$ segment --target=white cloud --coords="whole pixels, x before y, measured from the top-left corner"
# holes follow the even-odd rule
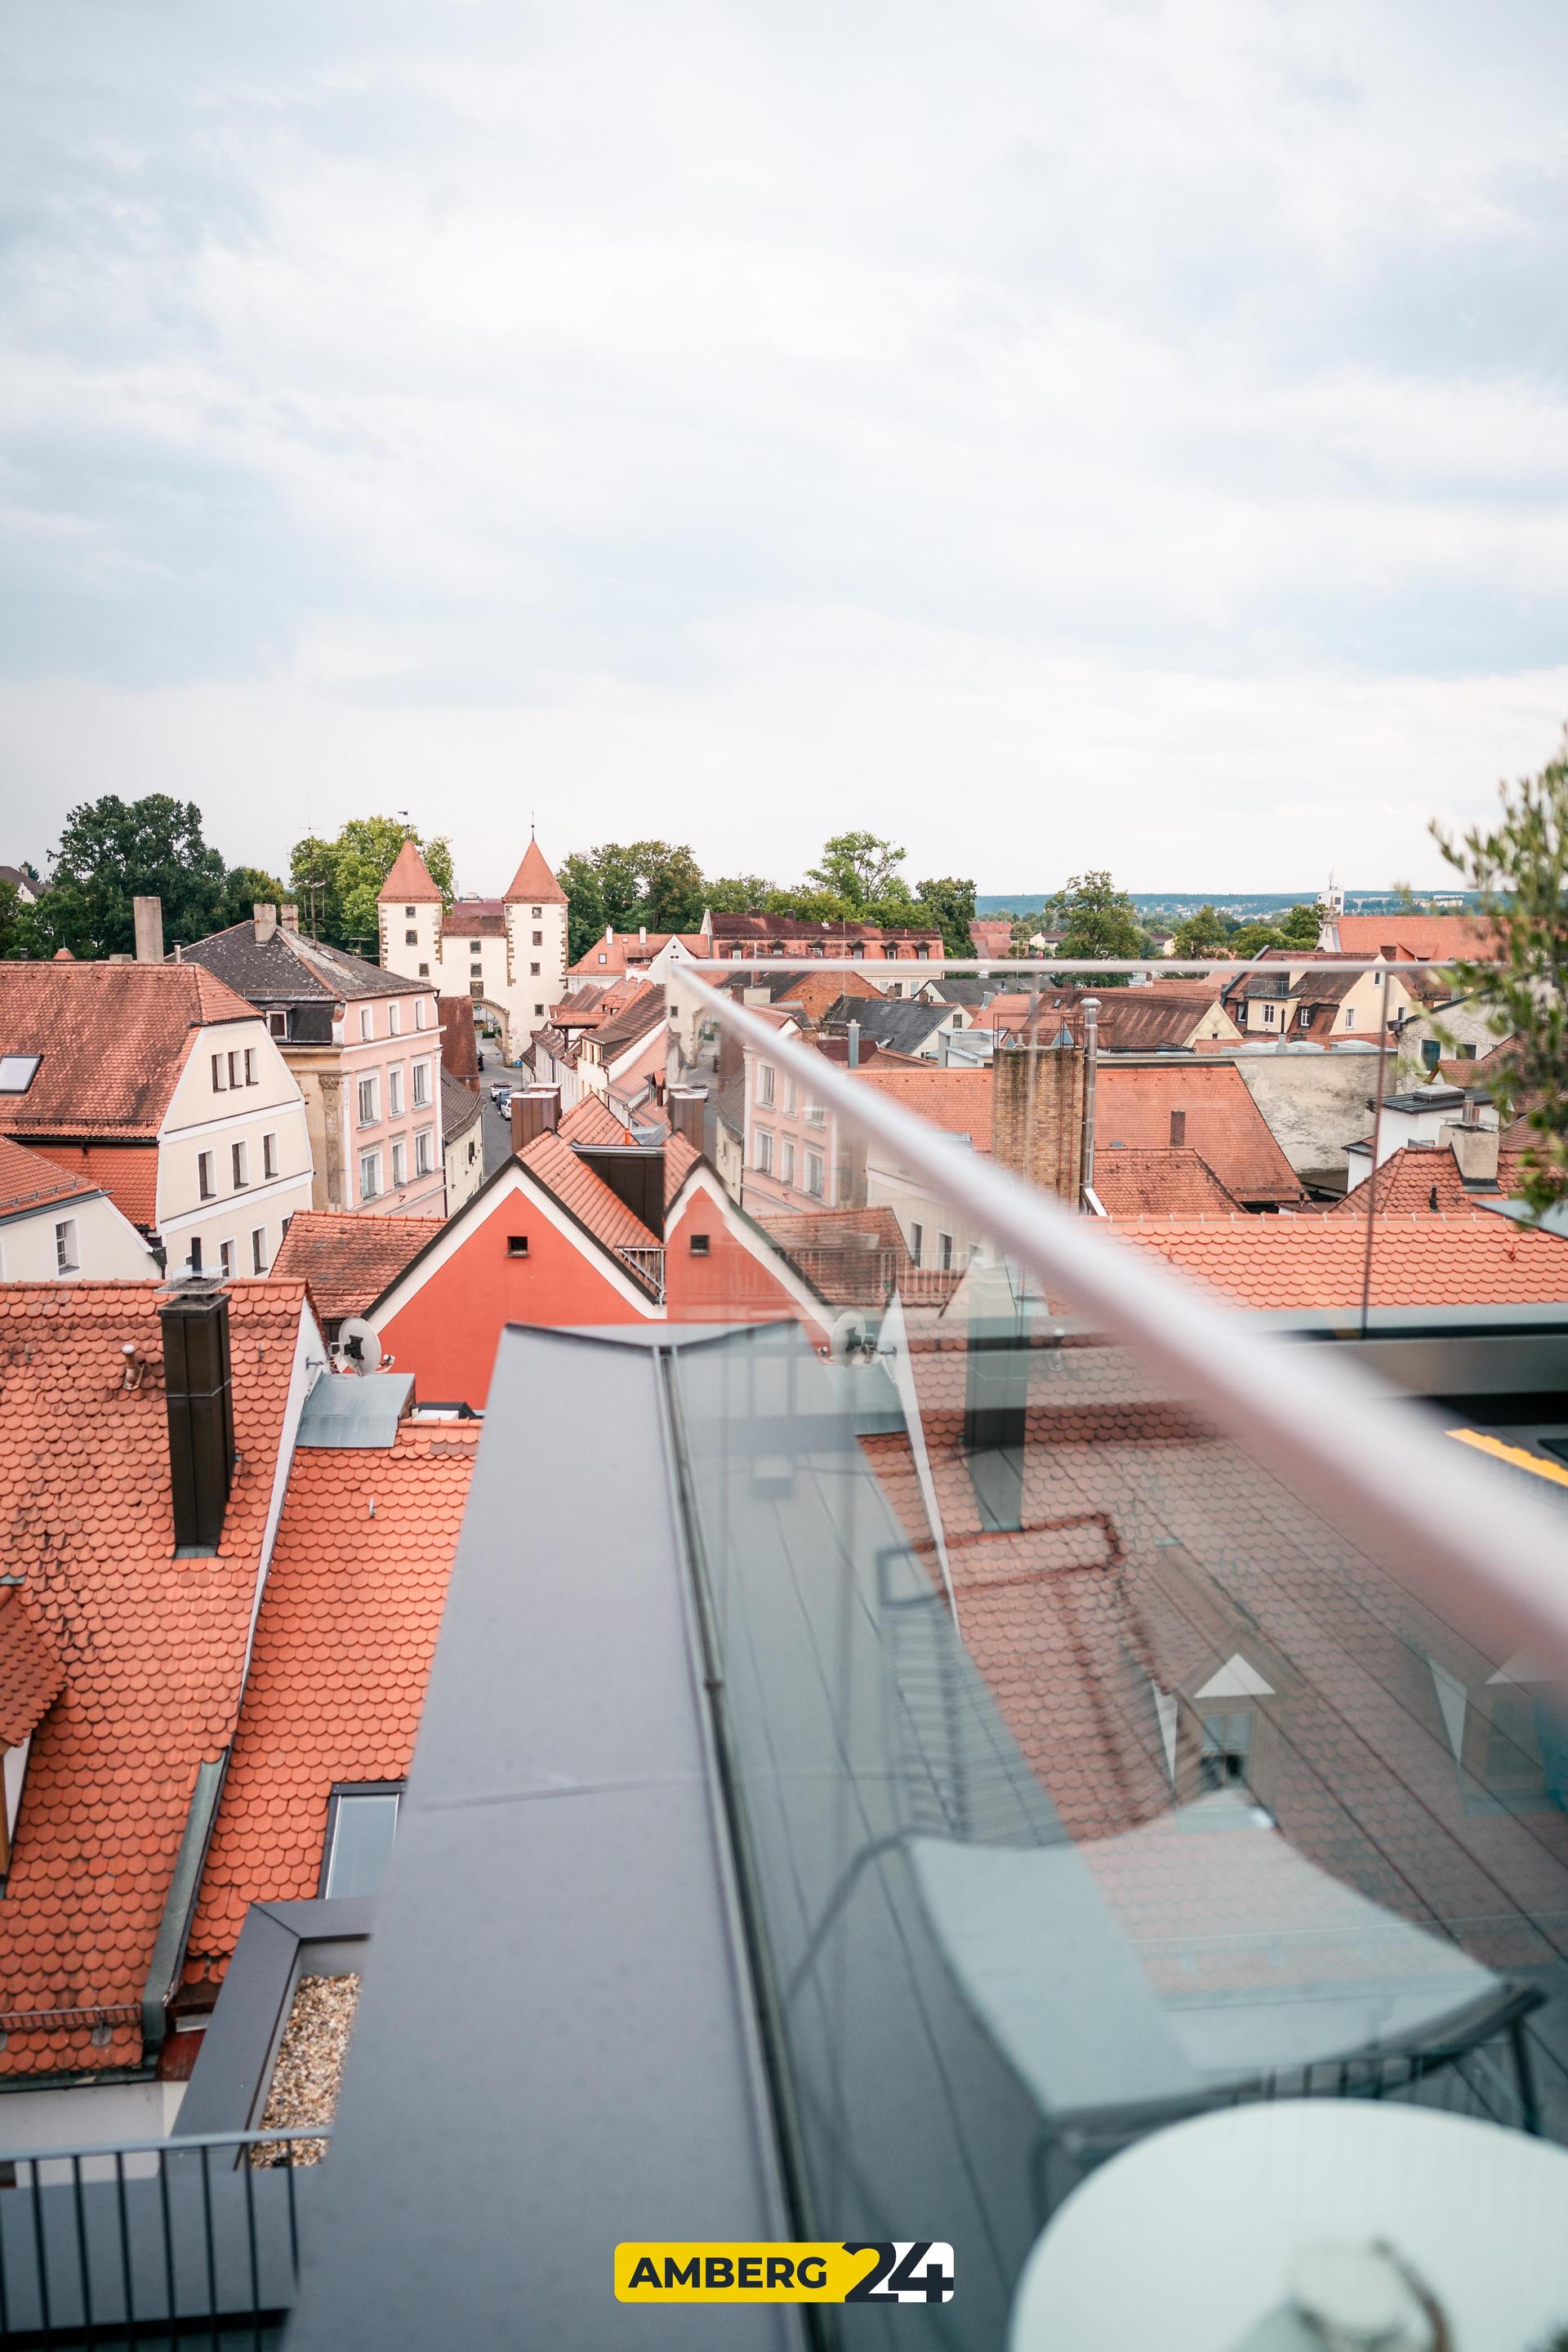
[[[10,575],[0,666],[12,854],[42,856],[67,805],[104,789],[190,791],[228,856],[277,863],[300,824],[394,804],[455,835],[468,880],[496,887],[530,807],[552,852],[649,829],[691,839],[709,866],[796,873],[830,825],[864,820],[910,841],[915,870],[973,872],[984,887],[1039,887],[1093,863],[1143,888],[1436,878],[1427,815],[1479,811],[1498,774],[1540,764],[1568,712],[1568,381],[1559,296],[1568,242],[1555,116],[1568,24],[1545,0],[1500,0],[1484,26],[1454,0],[1367,10],[1350,0],[797,0],[797,5],[443,5],[434,0],[249,12],[19,0],[9,19],[16,111],[3,209],[0,510]]]

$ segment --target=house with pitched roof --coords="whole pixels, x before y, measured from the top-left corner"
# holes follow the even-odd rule
[[[661,981],[665,971],[672,962],[706,958],[712,951],[703,934],[652,931],[645,926],[635,931],[616,931],[612,926],[568,969],[565,978],[572,984],[603,982],[631,974]]]
[[[1331,1045],[1345,1040],[1377,1039],[1384,1026],[1396,1024],[1411,1008],[1411,984],[1390,969],[1396,958],[1381,956],[1376,967],[1359,971],[1321,971],[1319,966],[1323,950],[1309,956],[1298,950],[1270,949],[1258,967],[1243,971],[1226,984],[1221,999],[1242,1034],[1251,1041]]]
[[[0,1285],[0,1401],[9,1438],[0,1458],[7,1589],[0,1621],[0,1742],[5,1744],[6,1864],[0,1932],[0,2133],[8,2147],[51,2136],[28,2092],[81,2083],[103,2088],[101,2138],[164,2127],[159,2070],[194,1906],[197,1874],[233,1748],[257,1608],[265,1584],[307,1392],[327,1350],[300,1285],[200,1280],[164,1287],[153,1281]]]
[[[257,905],[251,918],[180,950],[184,958],[215,973],[261,1012],[304,1097],[314,1162],[312,1205],[376,1215],[440,1215],[446,1207],[443,1124],[439,1096],[444,1045],[435,991],[299,931],[296,908]]]
[[[153,1278],[160,1271],[147,1240],[123,1215],[102,1188],[8,1138],[0,1135],[0,1282],[84,1279],[94,1280]]]
[[[380,962],[386,971],[429,982],[441,995],[468,997],[477,1017],[499,1029],[504,1057],[513,1060],[547,1018],[549,1006],[562,997],[566,966],[566,898],[532,837],[510,883],[500,898],[459,898],[447,905],[416,844],[405,841],[378,895]]]
[[[850,959],[866,966],[866,975],[879,990],[895,997],[915,992],[924,976],[910,967],[940,960],[945,951],[940,929],[933,926],[885,927],[865,922],[817,920],[759,913],[718,913],[705,910],[701,929],[708,956],[732,961],[786,957],[796,964],[816,957]]]
[[[168,1268],[242,1276],[267,1273],[290,1215],[311,1203],[313,1162],[304,1097],[263,1013],[199,962],[100,963],[58,961],[0,964],[0,1133],[107,1194],[124,1217],[163,1253]]]

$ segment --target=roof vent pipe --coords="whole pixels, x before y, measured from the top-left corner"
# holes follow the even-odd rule
[[[1084,1060],[1082,1132],[1080,1161],[1080,1186],[1083,1196],[1092,1193],[1095,1170],[1095,1134],[1099,1000],[1092,995],[1085,998],[1081,1006]],[[1093,1213],[1087,1199],[1080,1200],[1080,1207],[1088,1213]]]
[[[161,899],[157,895],[134,897],[133,900],[134,959],[138,963],[161,963],[163,960],[163,919]]]
[[[218,1278],[197,1276],[177,1280],[159,1299],[176,1557],[212,1557],[218,1550],[230,1489],[235,1452],[227,1295]]]
[[[857,1020],[851,1018],[847,1028],[847,1066],[852,1068],[859,1066],[860,1058],[860,1025]]]

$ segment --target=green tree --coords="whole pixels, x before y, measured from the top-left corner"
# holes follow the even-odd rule
[[[1074,877],[1049,901],[1047,928],[1059,928],[1062,934],[1058,951],[1064,957],[1135,959],[1145,954],[1142,929],[1131,898],[1117,889],[1109,872],[1097,869]],[[1092,984],[1102,986],[1126,985],[1126,974],[1095,975]]]
[[[191,943],[216,929],[224,903],[225,864],[218,851],[205,844],[198,804],[155,793],[129,803],[114,793],[70,810],[50,864],[49,879],[35,908],[25,912],[40,954],[51,954],[63,945],[79,959],[98,959],[133,950],[133,898],[156,895],[162,903],[165,943]]]
[[[1282,947],[1287,944],[1279,926],[1262,919],[1255,919],[1237,926],[1230,932],[1227,944],[1236,956],[1242,958],[1257,956],[1267,950]]]
[[[1322,919],[1321,911],[1315,904],[1297,903],[1278,921],[1282,943],[1291,947],[1312,949],[1316,947]]]
[[[625,930],[645,926],[652,930],[695,932],[700,927],[705,902],[705,885],[691,847],[650,838],[627,845],[611,843],[566,857],[557,873],[568,899],[568,960],[575,962],[607,929]]]
[[[843,899],[861,920],[881,919],[871,910],[880,903],[913,906],[913,898],[896,871],[907,854],[904,848],[866,831],[850,831],[831,838],[825,844],[820,865],[807,870],[806,880]]]
[[[1502,816],[1492,828],[1474,827],[1457,843],[1434,824],[1432,832],[1445,857],[1480,897],[1479,921],[1490,926],[1493,961],[1457,960],[1452,977],[1458,992],[1484,996],[1495,1006],[1489,1024],[1496,1036],[1510,1040],[1507,1070],[1488,1083],[1505,1120],[1521,1097],[1531,1103],[1526,1118],[1535,1138],[1522,1158],[1523,1198],[1538,1215],[1568,1195],[1568,741],[1539,776],[1498,787]]]
[[[26,920],[27,909],[16,885],[7,880],[0,880],[0,960],[14,960],[29,954],[34,927]]]
[[[976,913],[976,894],[973,880],[951,877],[921,881],[916,893],[919,908],[942,930],[944,951],[952,957],[972,958],[976,952],[970,927]]]
[[[1228,943],[1229,927],[1212,904],[1207,903],[1178,922],[1173,930],[1176,956],[1185,958],[1214,955]]]
[[[230,868],[226,877],[223,906],[219,917],[220,925],[232,925],[250,919],[254,906],[258,903],[279,907],[293,895],[278,877],[260,868],[242,866]]]
[[[735,913],[767,911],[771,898],[776,894],[776,886],[771,881],[755,874],[717,878],[707,883],[704,897],[705,907],[712,912]]]
[[[447,906],[455,891],[450,847],[443,836],[424,840],[395,817],[374,816],[347,821],[333,840],[310,835],[295,844],[291,855],[289,895],[300,901],[302,925],[331,943],[374,959],[379,938],[377,896],[405,839],[414,840]]]

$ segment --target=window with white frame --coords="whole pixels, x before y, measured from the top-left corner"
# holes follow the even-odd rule
[[[394,1189],[402,1188],[407,1182],[406,1154],[406,1144],[405,1139],[397,1138],[393,1140],[390,1149],[391,1182]]]
[[[360,1154],[360,1189],[362,1201],[367,1202],[378,1196],[381,1190],[381,1156],[379,1151],[372,1150]]]
[[[917,1267],[921,1265],[923,1247],[923,1226],[921,1223],[912,1222],[910,1230],[910,1249],[912,1261]]]
[[[275,1179],[279,1171],[279,1139],[277,1134],[268,1132],[262,1137],[263,1171],[264,1178],[268,1180]]]
[[[415,1027],[423,1030],[427,1024],[427,1001],[421,996],[415,1001]]]
[[[939,1231],[937,1237],[938,1266],[940,1270],[950,1271],[953,1265],[953,1237],[952,1234]]]
[[[77,1220],[66,1219],[55,1224],[55,1248],[57,1275],[65,1276],[79,1271]]]
[[[235,1190],[246,1189],[248,1183],[248,1153],[247,1142],[237,1139],[231,1147],[231,1167],[233,1186]]]
[[[244,1082],[247,1087],[258,1086],[259,1082],[257,1048],[249,1047],[244,1049]]]
[[[775,1073],[774,1066],[762,1062],[758,1066],[756,1099],[760,1105],[773,1106],[775,1095]]]
[[[359,1016],[360,1037],[362,1041],[370,1040],[374,1035],[374,1008],[366,1006],[361,1009]]]
[[[236,1245],[232,1239],[221,1241],[219,1245],[220,1275],[225,1279],[232,1278],[235,1272]]]
[[[1347,1005],[1344,1010],[1344,1024],[1347,1029],[1352,1029],[1355,1025],[1355,1008],[1351,1005]]]
[[[289,1017],[288,1011],[271,1011],[268,1016],[268,1033],[275,1040],[287,1041],[289,1031]]]
[[[793,1118],[797,1112],[798,1095],[797,1081],[792,1073],[785,1073],[784,1086],[784,1112]]]
[[[814,1197],[822,1198],[825,1188],[825,1160],[821,1153],[808,1150],[805,1153],[805,1191]]]
[[[267,1229],[264,1225],[252,1230],[250,1237],[253,1272],[256,1276],[263,1276],[268,1272]]]
[[[229,1052],[226,1058],[228,1085],[231,1089],[237,1089],[245,1084],[244,1059],[241,1050]]]
[[[362,1127],[376,1124],[379,1119],[378,1085],[375,1076],[367,1076],[358,1080],[357,1096],[358,1122]]]
[[[388,1004],[388,1034],[395,1036],[401,1034],[402,1019],[402,1009],[399,1002],[394,1001]]]
[[[754,1164],[759,1172],[771,1173],[773,1166],[773,1137],[771,1131],[759,1128],[754,1133]]]
[[[404,1107],[404,1071],[401,1066],[388,1070],[388,1117],[397,1117],[403,1114]]]
[[[535,906],[531,908],[531,919],[537,920],[542,919],[542,907]]]
[[[197,1160],[198,1191],[200,1199],[208,1200],[216,1197],[215,1155],[211,1150],[199,1152]]]
[[[431,1174],[434,1170],[434,1150],[433,1130],[427,1129],[417,1131],[415,1140],[416,1174],[423,1176]]]
[[[781,1181],[787,1186],[793,1187],[795,1180],[795,1146],[793,1140],[784,1138],[780,1139],[780,1157],[779,1171]]]
[[[427,1060],[413,1064],[413,1103],[416,1108],[428,1107],[431,1099],[430,1079],[431,1066]]]
[[[215,1053],[211,1057],[212,1083],[215,1092],[226,1090],[227,1083],[226,1055]]]

